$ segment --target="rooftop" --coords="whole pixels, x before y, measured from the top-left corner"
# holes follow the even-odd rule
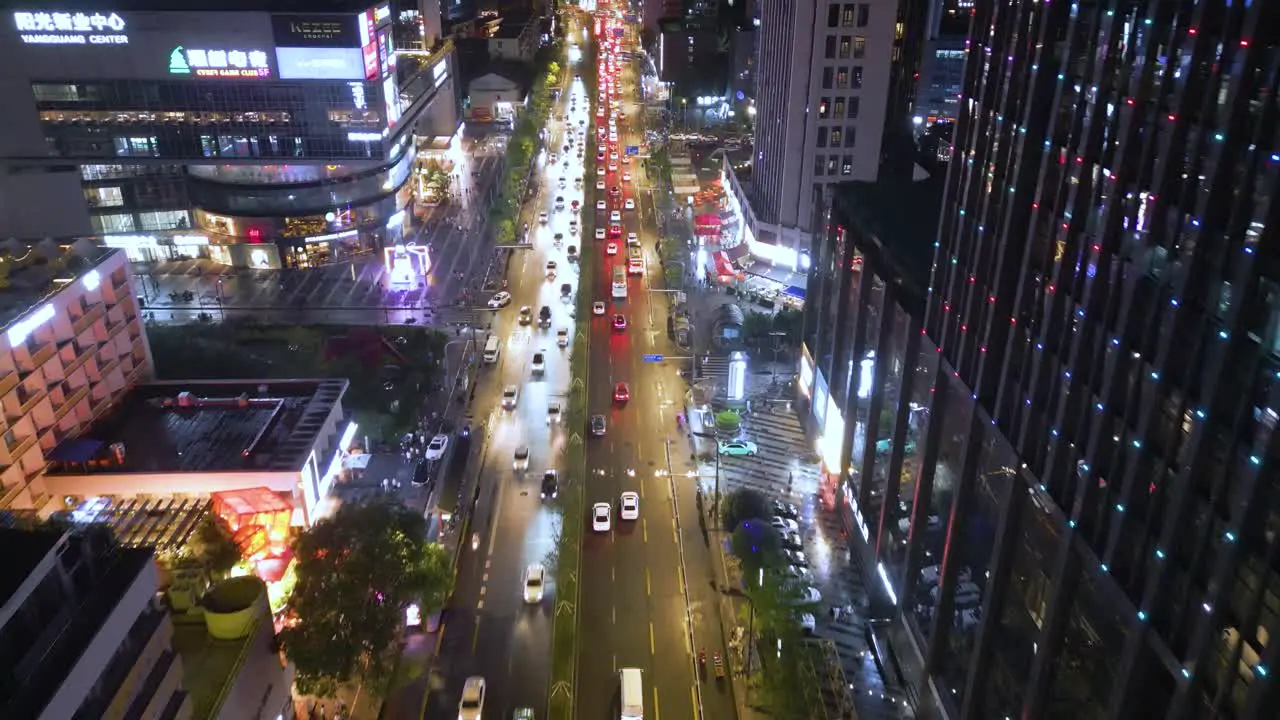
[[[201,381],[160,383],[138,386],[113,411],[72,440],[64,441],[49,454],[50,474],[195,472],[199,471],[252,471],[295,470],[302,467],[320,429],[347,387],[346,380],[283,380],[279,381]]]
[[[4,548],[5,562],[0,564],[0,606],[5,605],[40,562],[58,542],[61,535],[56,532],[34,532],[0,527],[0,547]]]
[[[32,244],[10,239],[0,242],[0,327],[5,327],[43,301],[90,271],[115,250],[98,246],[87,240],[79,240],[66,246],[49,239]]]
[[[27,0],[20,4],[23,10],[73,11],[86,10],[112,11],[117,13],[136,12],[203,11],[251,11],[312,14],[337,13],[349,14],[361,12],[377,4],[376,0],[118,0]]]
[[[535,21],[530,14],[522,12],[513,12],[502,15],[500,25],[492,37],[497,38],[518,38],[524,33],[529,25]]]
[[[891,276],[881,279],[899,284],[905,308],[913,312],[922,312],[932,267],[945,179],[943,173],[935,173],[919,180],[885,179],[875,182],[851,182],[838,184],[834,190],[834,202],[837,213],[843,207],[843,216],[859,230],[853,234],[859,251],[875,259],[877,266],[891,269]]]

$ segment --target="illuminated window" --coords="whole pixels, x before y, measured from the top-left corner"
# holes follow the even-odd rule
[[[117,186],[105,187],[87,188],[83,191],[90,208],[107,207],[118,207],[124,205],[121,188]]]
[[[839,43],[838,55],[840,59],[849,59],[853,51],[853,39],[849,36],[841,36]]]
[[[852,175],[853,169],[853,156],[849,155],[844,155],[842,159],[840,174],[844,176]]]
[[[866,48],[866,38],[862,36],[855,36],[853,43],[853,59],[862,58],[865,56]]]
[[[850,77],[850,72],[848,68],[841,67],[836,74],[836,87],[839,89],[846,89],[849,87]]]
[[[834,117],[838,119],[844,117],[845,109],[845,98],[836,98],[834,104]]]
[[[830,98],[824,97],[820,100],[818,115],[819,113],[819,119],[825,119],[829,116],[830,104]],[[836,99],[836,116],[839,117],[841,112],[843,109],[843,99]]]

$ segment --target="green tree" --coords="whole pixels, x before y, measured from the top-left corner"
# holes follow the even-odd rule
[[[721,499],[721,516],[724,529],[730,532],[734,531],[741,521],[752,518],[764,518],[773,515],[768,501],[763,494],[755,490],[747,488],[739,488],[726,493]]]
[[[809,645],[803,639],[795,615],[797,611],[776,573],[765,573],[763,585],[749,585],[746,591],[755,615],[756,647],[768,648],[768,652],[760,652],[763,674],[762,683],[763,699],[773,717],[785,720],[802,720],[812,717],[811,706],[807,698],[818,690],[812,669]]]
[[[774,326],[774,321],[770,314],[758,311],[750,311],[744,316],[743,331],[744,337],[749,340],[757,340],[768,337]]]
[[[780,560],[782,547],[779,532],[766,521],[757,517],[743,519],[733,531],[731,537],[731,550],[741,562],[744,577],[753,582],[761,570],[778,566]]]
[[[331,695],[338,685],[360,678],[370,681],[369,687],[382,687],[392,664],[406,607],[417,602],[425,615],[439,610],[451,590],[452,575],[446,552],[425,542],[426,523],[422,516],[398,502],[383,502],[343,505],[333,517],[323,519],[299,535],[295,543],[297,582],[290,600],[295,622],[280,634],[287,653],[296,665],[298,689],[307,694]]]
[[[222,518],[211,512],[205,514],[197,526],[191,542],[190,551],[191,556],[210,572],[213,577],[225,577],[241,560],[243,556],[241,548],[237,545],[230,527]]]
[[[774,315],[773,322],[773,330],[785,333],[784,339],[787,344],[794,345],[799,343],[803,326],[803,312],[793,308],[784,308]]]

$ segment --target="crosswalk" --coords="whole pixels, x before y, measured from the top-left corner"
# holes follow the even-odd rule
[[[729,375],[729,366],[730,362],[728,357],[720,356],[705,356],[698,359],[696,365],[696,378],[699,380],[726,380]]]

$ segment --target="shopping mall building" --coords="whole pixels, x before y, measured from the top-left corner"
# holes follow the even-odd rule
[[[240,267],[306,266],[379,249],[397,240],[413,214],[414,136],[453,139],[459,126],[451,44],[425,38],[418,24],[394,21],[389,2],[370,7],[370,0],[332,0],[320,14],[293,0],[143,0],[123,9],[90,0],[34,1],[0,13],[0,128],[0,236],[24,238],[89,238],[126,250],[134,261],[199,255]],[[412,44],[428,49],[397,51]]]

